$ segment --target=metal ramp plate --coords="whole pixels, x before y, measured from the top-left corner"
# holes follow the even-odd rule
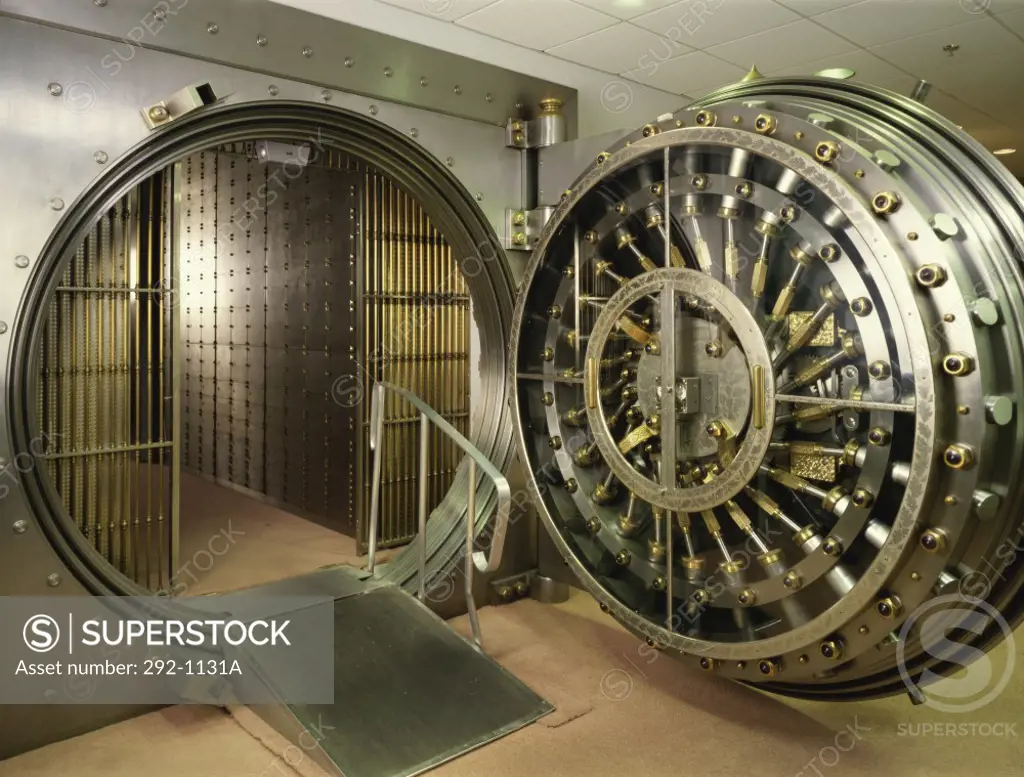
[[[335,705],[289,705],[293,721],[312,731],[319,729],[319,748],[345,777],[404,777],[417,774],[514,731],[551,712],[554,708],[486,655],[479,653],[420,602],[397,588],[383,587],[335,601]]]

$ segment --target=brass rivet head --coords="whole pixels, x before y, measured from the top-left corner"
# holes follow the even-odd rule
[[[627,566],[631,563],[632,557],[630,552],[625,549],[621,549],[615,556],[616,563],[620,566]]]
[[[961,377],[970,374],[974,369],[974,359],[970,356],[960,352],[945,355],[942,362],[943,370],[948,374],[955,377]]]
[[[841,640],[837,638],[833,638],[822,641],[819,646],[819,651],[823,658],[832,661],[839,661],[843,658],[844,652],[843,644]]]
[[[714,126],[717,121],[717,117],[715,113],[705,110],[700,110],[695,117],[695,123],[697,126],[706,127]]]
[[[602,522],[597,516],[591,516],[586,523],[588,531],[592,534],[598,534],[602,527]]]
[[[746,199],[752,196],[753,192],[753,186],[748,182],[742,182],[736,186],[735,191],[739,197]]]
[[[762,659],[758,664],[758,671],[764,676],[769,677],[773,677],[779,674],[782,669],[781,661],[777,659]]]
[[[943,460],[946,465],[951,468],[961,470],[972,468],[974,461],[973,451],[968,446],[956,443],[947,446],[943,454]]]
[[[874,502],[874,495],[868,489],[862,488],[856,488],[851,495],[851,500],[855,506],[862,508],[870,507]]]
[[[929,553],[939,553],[944,551],[947,546],[947,534],[941,529],[928,529],[920,535],[919,542],[922,548]]]
[[[660,128],[652,124],[648,124],[643,127],[642,132],[643,137],[649,137],[657,134],[661,131]]]
[[[839,247],[834,244],[828,244],[819,248],[818,255],[821,260],[825,262],[832,262],[839,258],[841,253]]]
[[[714,670],[715,666],[714,659],[705,656],[699,659],[699,664],[702,669],[706,671],[710,671]]]
[[[830,536],[825,539],[822,544],[822,550],[824,554],[833,557],[841,555],[843,551],[842,543],[836,538]]]
[[[869,364],[868,371],[870,377],[876,380],[883,380],[891,377],[891,368],[888,362],[882,361],[876,361]]]
[[[783,579],[783,585],[790,590],[798,590],[802,585],[802,577],[795,571],[792,570],[787,572]]]
[[[871,203],[873,211],[880,216],[893,214],[900,207],[901,201],[899,195],[894,192],[881,192],[873,196]]]
[[[873,308],[871,301],[867,298],[861,297],[853,300],[850,304],[850,309],[853,314],[859,317],[864,317],[870,314]]]
[[[754,126],[756,131],[761,134],[769,135],[773,133],[777,127],[777,119],[773,116],[769,114],[760,114],[755,118]]]
[[[553,450],[560,450],[562,446],[562,438],[559,436],[554,436],[549,439],[548,443],[549,447]]]
[[[755,590],[750,589],[743,589],[737,596],[737,600],[741,605],[748,606],[753,605],[757,599]]]
[[[838,158],[841,150],[839,144],[834,141],[827,140],[818,142],[815,147],[814,152],[815,159],[823,164],[829,164]]]
[[[549,362],[553,361],[554,357],[554,351],[551,347],[546,347],[542,352],[542,357],[544,361]]]
[[[607,152],[601,152],[597,157],[597,164],[602,165],[610,159],[611,154]]]
[[[553,394],[550,392],[546,392],[542,395],[541,400],[542,404],[546,406],[550,406],[553,404],[554,400]]]
[[[570,493],[575,493],[578,489],[578,483],[575,479],[571,478],[565,481],[565,486],[566,490]]]
[[[707,188],[709,182],[707,177],[702,174],[692,176],[691,183],[692,187],[698,191],[702,191]]]
[[[657,591],[665,591],[667,588],[667,581],[665,577],[661,576],[656,576],[652,582],[652,588]]]
[[[868,434],[868,440],[872,445],[879,446],[885,446],[891,441],[891,433],[887,430],[880,427],[875,427],[870,430]]]
[[[893,620],[899,617],[903,609],[900,599],[894,595],[889,595],[880,599],[876,603],[876,612],[883,618],[889,620]]]
[[[921,286],[928,288],[932,288],[940,286],[947,280],[947,275],[946,271],[941,265],[935,264],[929,264],[923,266],[918,269],[915,275],[918,282]]]

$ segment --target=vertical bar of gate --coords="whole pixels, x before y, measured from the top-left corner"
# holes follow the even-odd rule
[[[182,163],[178,162],[173,169],[173,191],[170,269],[170,287],[166,297],[170,305],[170,325],[171,421],[171,434],[170,533],[169,584],[173,586],[177,582],[174,578],[179,570],[180,538],[180,507],[182,439],[181,435],[182,417],[181,409],[182,393],[181,388],[183,359],[179,358],[183,351],[181,324],[181,313],[180,252],[183,229],[184,210],[181,206]],[[160,397],[160,401],[165,401],[166,397]]]
[[[426,601],[426,589],[425,572],[427,551],[426,540],[427,498],[427,478],[429,443],[430,420],[425,413],[420,413],[421,426],[420,431],[419,482],[418,529],[419,563],[419,597],[422,603]]]
[[[370,434],[370,448],[373,456],[369,532],[368,541],[368,564],[367,569],[372,575],[375,565],[375,555],[377,543],[379,516],[380,479],[381,471],[384,386],[374,382],[371,399]]]
[[[477,611],[473,594],[474,556],[475,523],[476,515],[476,462],[472,456],[467,456],[469,463],[469,487],[467,499],[467,514],[466,518],[467,536],[465,572],[465,596],[469,618],[474,640],[478,649],[482,652],[483,648],[482,639]]]

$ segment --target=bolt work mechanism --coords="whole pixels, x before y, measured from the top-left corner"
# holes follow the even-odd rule
[[[982,601],[1015,623],[1021,610],[1021,575],[1014,553],[1000,555],[1000,542],[1017,541],[1024,484],[1015,397],[1024,395],[1019,364],[1024,334],[1008,308],[1022,298],[1013,246],[1019,241],[1024,189],[974,142],[922,106],[888,92],[824,78],[791,80],[756,78],[712,93],[699,104],[639,129],[603,152],[563,196],[535,243],[513,322],[511,383],[516,434],[542,520],[568,564],[609,614],[650,644],[702,669],[792,695],[841,699],[901,693],[925,671],[942,674],[961,667],[904,625],[936,595],[960,595],[957,618]],[[962,628],[957,638],[983,650],[994,644],[993,632]],[[1006,201],[991,202],[979,193],[1003,191]]]

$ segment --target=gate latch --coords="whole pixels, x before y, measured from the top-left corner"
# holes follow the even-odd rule
[[[152,130],[168,124],[185,115],[197,109],[217,102],[222,97],[217,95],[211,84],[207,82],[186,87],[167,98],[140,111],[148,128]]]

